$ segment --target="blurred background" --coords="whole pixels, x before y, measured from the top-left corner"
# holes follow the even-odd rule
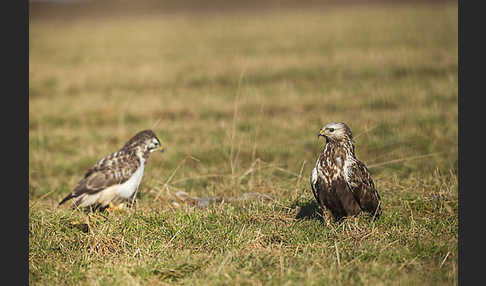
[[[458,18],[457,1],[316,1],[194,1],[145,0],[141,1],[106,1],[58,0],[54,1],[30,1],[29,50],[29,167],[30,198],[53,205],[73,187],[85,171],[103,156],[116,151],[132,136],[140,130],[152,128],[168,148],[166,153],[152,157],[142,182],[141,197],[163,198],[180,189],[192,194],[233,196],[245,191],[257,191],[286,198],[309,195],[308,177],[324,142],[317,140],[317,131],[328,121],[344,121],[350,126],[355,136],[357,154],[370,168],[379,187],[392,183],[391,178],[405,179],[430,176],[436,172],[457,172]]]

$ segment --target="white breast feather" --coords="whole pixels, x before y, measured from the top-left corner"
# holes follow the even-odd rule
[[[116,190],[116,194],[121,197],[125,199],[128,199],[134,194],[138,187],[142,179],[144,171],[144,160],[145,159],[141,158],[141,163],[138,169],[132,175],[129,180],[128,180],[122,184],[117,186]]]
[[[141,164],[139,167],[132,175],[127,181],[122,184],[112,186],[98,193],[94,201],[95,202],[100,204],[103,206],[107,206],[110,202],[117,203],[131,199],[140,184],[143,176],[145,161],[140,155]],[[85,201],[93,202],[93,198],[85,198]],[[83,201],[83,205],[89,205],[89,204]]]

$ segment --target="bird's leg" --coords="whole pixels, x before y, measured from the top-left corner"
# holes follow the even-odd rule
[[[322,215],[327,227],[329,227],[331,222],[333,219],[333,217],[329,210],[327,208],[321,207],[322,213]]]
[[[108,212],[112,212],[116,209],[118,208],[111,202],[110,202],[106,210]]]
[[[125,208],[126,206],[126,204],[125,203],[121,203],[117,205],[115,205],[111,202],[110,202],[108,207],[107,207],[106,211],[111,212],[115,211],[116,210],[120,210]]]

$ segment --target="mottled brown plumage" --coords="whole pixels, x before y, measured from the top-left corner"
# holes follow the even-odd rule
[[[118,151],[107,156],[98,162],[86,172],[84,176],[78,183],[72,192],[63,199],[59,204],[60,205],[73,198],[78,198],[74,201],[73,206],[100,208],[104,208],[110,203],[116,204],[125,201],[132,201],[135,199],[136,191],[143,175],[144,167],[151,153],[158,150],[162,150],[159,140],[151,130],[145,130],[138,133],[133,137]]]
[[[380,202],[380,197],[374,185],[370,172],[362,162],[356,158],[353,137],[350,129],[346,124],[333,122],[325,125],[320,131],[318,135],[326,137],[326,143],[318,158],[311,175],[311,187],[315,198],[321,207],[329,209],[335,219],[339,220],[344,217],[349,216],[356,215],[363,211],[367,212],[376,217],[380,215],[381,211]]]

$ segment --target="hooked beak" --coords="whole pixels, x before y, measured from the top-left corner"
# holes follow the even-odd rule
[[[159,151],[163,153],[165,151],[165,147],[161,146],[160,147],[156,149],[155,148],[153,152]]]
[[[324,130],[321,129],[318,134],[318,138],[321,136],[326,136],[327,135]]]

